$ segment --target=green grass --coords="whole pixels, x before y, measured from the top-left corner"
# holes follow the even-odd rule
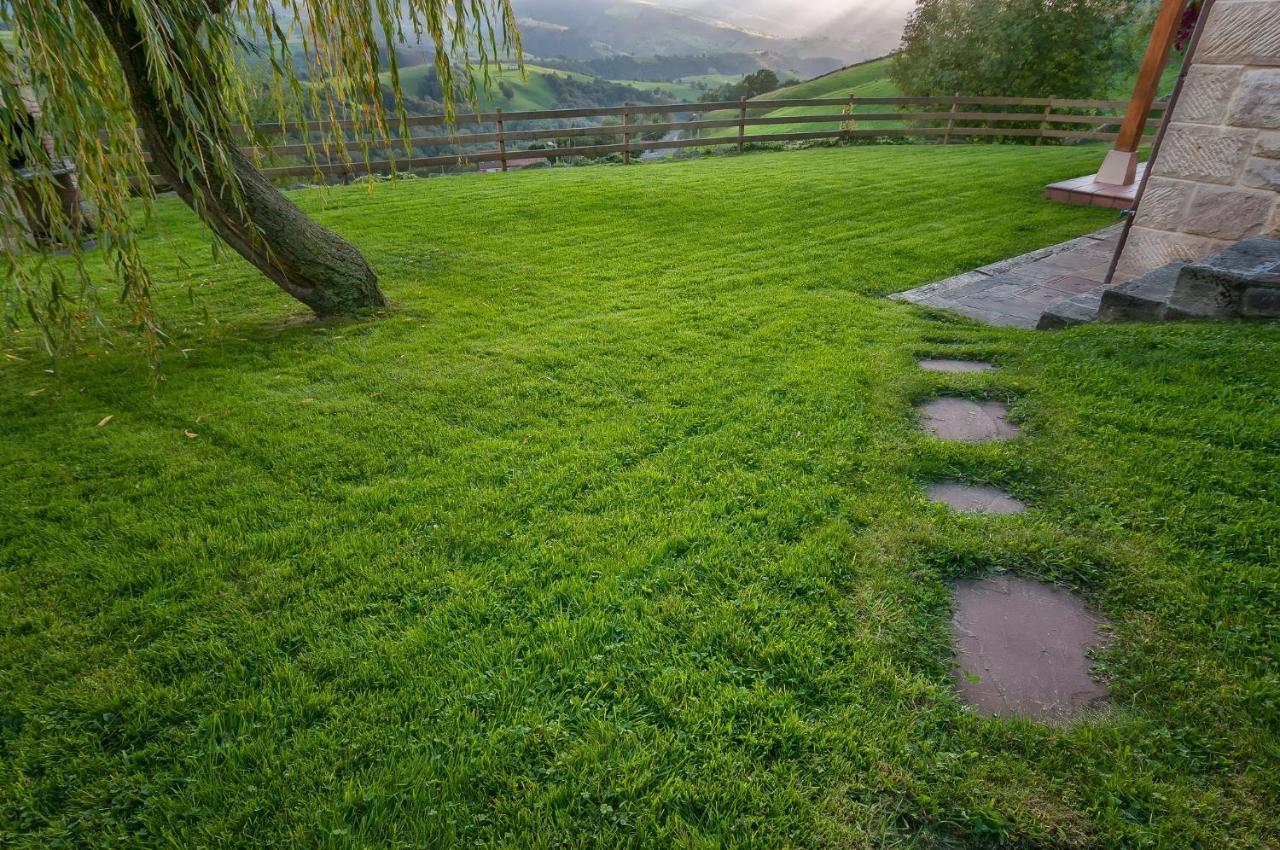
[[[414,181],[298,193],[300,204],[363,248],[397,307],[387,318],[342,324],[297,323],[298,308],[237,260],[210,261],[205,237],[182,206],[164,199],[145,239],[173,340],[157,387],[127,338],[67,361],[51,376],[29,335],[9,340],[0,364],[0,837],[6,847],[725,847],[1274,847],[1280,839],[1280,588],[1280,328],[1273,325],[1094,326],[1056,334],[992,329],[887,300],[881,296],[1109,224],[1111,214],[1041,201],[1043,184],[1094,170],[1101,152],[1066,148],[926,146],[849,148]],[[1115,637],[1101,659],[1114,696],[1107,714],[1063,729],[974,716],[949,691],[949,580],[997,569],[1075,586],[1112,619]],[[913,429],[912,404],[945,392],[1009,400],[1024,437],[979,447],[936,442]],[[1020,517],[956,517],[923,499],[922,484],[942,475],[1001,485],[1035,506]],[[920,373],[914,361],[924,355],[986,356],[1004,368],[980,376]]]

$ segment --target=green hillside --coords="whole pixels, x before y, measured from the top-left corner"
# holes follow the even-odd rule
[[[525,76],[521,75],[518,66],[509,62],[493,72],[489,88],[480,87],[479,107],[484,111],[498,107],[510,111],[531,111],[553,109],[564,105],[554,89],[550,78],[557,77],[602,93],[595,105],[616,105],[632,100],[639,102],[696,102],[721,85],[739,81],[743,75],[725,74],[707,74],[690,76],[671,81],[659,81],[616,79],[604,80],[582,73],[550,67],[535,63],[524,64]],[[419,96],[422,84],[433,75],[433,65],[421,64],[400,69],[402,91],[409,97]],[[607,91],[609,85],[631,88],[634,92]],[[382,72],[381,77],[385,85],[390,85],[390,73]]]
[[[855,90],[868,84],[887,80],[891,61],[891,56],[882,58],[844,68],[809,80],[786,86],[759,99],[779,99],[833,97],[845,96],[856,93]]]
[[[571,106],[603,106],[619,104],[629,100],[648,102],[660,99],[680,99],[691,90],[689,86],[671,83],[636,83],[600,80],[585,74],[526,63],[523,74],[513,62],[494,69],[487,86],[477,79],[478,106],[483,112],[498,108],[508,111],[535,111]],[[411,98],[433,98],[431,83],[434,79],[434,67],[428,63],[400,69],[401,88],[412,106],[426,107],[430,111],[436,111],[438,97],[413,105]],[[390,83],[390,72],[383,72],[380,77],[387,87]],[[557,86],[557,80],[566,82],[564,86]]]
[[[683,80],[671,82],[663,81],[617,80],[610,80],[613,82],[632,87],[649,93],[656,99],[661,99],[679,102],[696,102],[710,87],[704,86],[700,87],[689,81]]]
[[[765,100],[848,97],[896,97],[901,93],[889,76],[891,57],[884,57],[779,89],[755,99]],[[798,119],[795,123],[752,128],[756,134],[774,134],[808,132],[837,129],[839,125],[833,122],[806,122]],[[781,117],[795,116],[800,119],[807,115],[832,114],[832,107],[788,107],[754,114]],[[1110,91],[1101,93],[1100,97],[1121,100],[1127,99],[1132,90],[1137,69],[1121,78]],[[1159,89],[1160,97],[1169,97],[1177,78],[1181,57],[1175,56],[1163,73]],[[904,126],[902,121],[857,122],[858,129],[894,128]],[[894,112],[894,107],[867,105],[855,107],[854,113]],[[725,137],[737,135],[734,128],[707,131],[704,135],[712,137]],[[714,113],[714,117],[730,117],[731,113]]]
[[[894,97],[899,92],[888,76],[891,57],[884,57],[781,88],[752,100],[775,100],[813,98],[862,97]],[[769,125],[748,128],[749,132],[757,135],[822,131],[838,129],[839,123],[796,120],[794,124]],[[758,116],[801,118],[813,115],[829,115],[839,111],[837,107],[792,107],[751,113]],[[901,127],[903,122],[860,122],[860,129]],[[711,137],[723,137],[736,136],[736,128],[709,130],[704,135]],[[861,113],[894,111],[890,108],[872,105],[855,107],[854,114]],[[710,113],[707,117],[733,117],[729,112]]]

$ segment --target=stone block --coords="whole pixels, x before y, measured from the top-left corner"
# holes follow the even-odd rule
[[[1254,237],[1237,243],[1207,259],[1193,264],[1188,271],[1200,273],[1220,279],[1232,281],[1242,286],[1267,286],[1280,288],[1280,240],[1258,237]]]
[[[1244,72],[1228,112],[1227,123],[1235,127],[1280,128],[1280,68],[1264,68]],[[1280,7],[1277,7],[1277,19],[1272,24],[1273,30],[1280,32]]]
[[[1173,120],[1178,122],[1221,125],[1242,70],[1241,66],[1225,66],[1194,64],[1187,75],[1174,112]]]
[[[1239,315],[1242,290],[1237,287],[1223,286],[1218,280],[1183,271],[1166,306],[1166,314],[1173,318],[1204,317],[1233,317]]]
[[[1258,157],[1273,159],[1280,159],[1280,131],[1272,131],[1260,133],[1254,145],[1253,156]]]
[[[1171,123],[1156,160],[1153,175],[1205,182],[1233,184],[1248,157],[1258,134],[1256,130],[1243,129],[1213,128],[1200,125]]]
[[[1168,178],[1152,177],[1148,181],[1136,213],[1135,223],[1144,227],[1160,230],[1175,230],[1179,228],[1197,184]]]
[[[1268,287],[1249,287],[1244,292],[1241,300],[1240,311],[1241,315],[1248,318],[1280,318],[1280,289]]]
[[[1176,285],[1178,276],[1183,267],[1183,263],[1172,263],[1135,279],[1103,290],[1096,320],[1103,323],[1131,321],[1156,321],[1163,317],[1164,309]]]
[[[1210,64],[1277,65],[1280,61],[1280,29],[1275,23],[1280,19],[1280,0],[1262,0],[1255,2],[1229,2],[1221,0],[1213,6],[1197,51],[1196,62]]]
[[[1274,192],[1280,192],[1280,159],[1267,159],[1254,157],[1247,160],[1240,182],[1245,186],[1268,190]]]
[[[1202,185],[1197,188],[1179,229],[1183,232],[1226,240],[1235,240],[1261,231],[1269,216],[1274,199],[1271,193],[1248,190]]]
[[[1169,304],[1177,311],[1192,314],[1223,316],[1245,316],[1245,297],[1250,299],[1249,309],[1253,317],[1260,317],[1280,300],[1280,240],[1256,237],[1237,242],[1224,250],[1197,262],[1187,264],[1180,273]],[[1253,292],[1266,289],[1276,294]]]
[[[1097,315],[1103,288],[1099,287],[1093,290],[1056,303],[1043,312],[1035,328],[1042,330],[1058,329],[1094,321]]]
[[[1135,225],[1131,231],[1117,269],[1119,274],[1130,278],[1138,276],[1176,261],[1189,261],[1201,259],[1224,247],[1227,243],[1221,240],[1181,233],[1153,230]]]

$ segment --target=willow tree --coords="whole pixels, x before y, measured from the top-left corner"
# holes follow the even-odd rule
[[[13,325],[23,313],[32,318],[52,346],[75,337],[107,291],[119,291],[137,324],[154,344],[158,334],[150,303],[150,278],[136,238],[138,195],[149,212],[155,173],[189,205],[217,236],[283,290],[323,317],[356,313],[386,306],[375,273],[356,247],[310,219],[270,183],[240,149],[244,141],[238,126],[252,124],[252,105],[264,84],[281,122],[295,122],[307,116],[352,122],[350,139],[336,129],[324,141],[345,158],[368,154],[371,143],[391,137],[391,125],[404,118],[396,56],[398,44],[430,40],[450,116],[454,91],[474,92],[473,80],[503,54],[519,50],[519,39],[508,0],[0,0],[0,30],[11,30],[0,49],[0,240],[5,316]],[[112,261],[108,290],[84,262],[75,218],[56,203],[54,178],[65,158],[75,163],[82,192],[96,215],[99,242]],[[13,188],[46,193],[55,240],[34,239]],[[381,96],[380,71],[386,65],[395,96],[390,116]],[[71,250],[72,261],[48,262],[53,242]],[[39,103],[38,117],[29,120],[31,96]]]

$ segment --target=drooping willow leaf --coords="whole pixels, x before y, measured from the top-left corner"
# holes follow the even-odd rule
[[[127,307],[127,323],[140,331],[153,351],[164,339],[150,300],[151,278],[137,238],[139,224],[150,214],[153,190],[135,116],[112,38],[93,13],[106,5],[131,16],[146,50],[148,80],[163,98],[178,173],[199,212],[211,173],[222,192],[237,193],[234,170],[220,153],[245,142],[238,127],[263,122],[262,103],[270,103],[271,119],[287,125],[311,119],[354,122],[349,133],[331,129],[319,138],[301,134],[313,153],[324,149],[340,158],[369,157],[371,145],[394,136],[393,127],[406,117],[400,86],[397,46],[422,42],[432,47],[447,115],[453,116],[455,97],[474,99],[476,76],[487,82],[491,64],[519,51],[519,37],[509,0],[16,0],[0,3],[0,189],[0,315],[10,329],[32,322],[54,354],[103,325],[103,299],[117,296]],[[60,201],[57,178],[66,183],[66,163],[73,163],[80,192],[95,221],[98,247],[109,259],[110,275],[104,280],[87,266],[77,214]],[[45,239],[35,238],[22,198],[42,211]],[[381,97],[384,70],[395,96],[390,106]],[[54,258],[55,249],[71,256]]]

